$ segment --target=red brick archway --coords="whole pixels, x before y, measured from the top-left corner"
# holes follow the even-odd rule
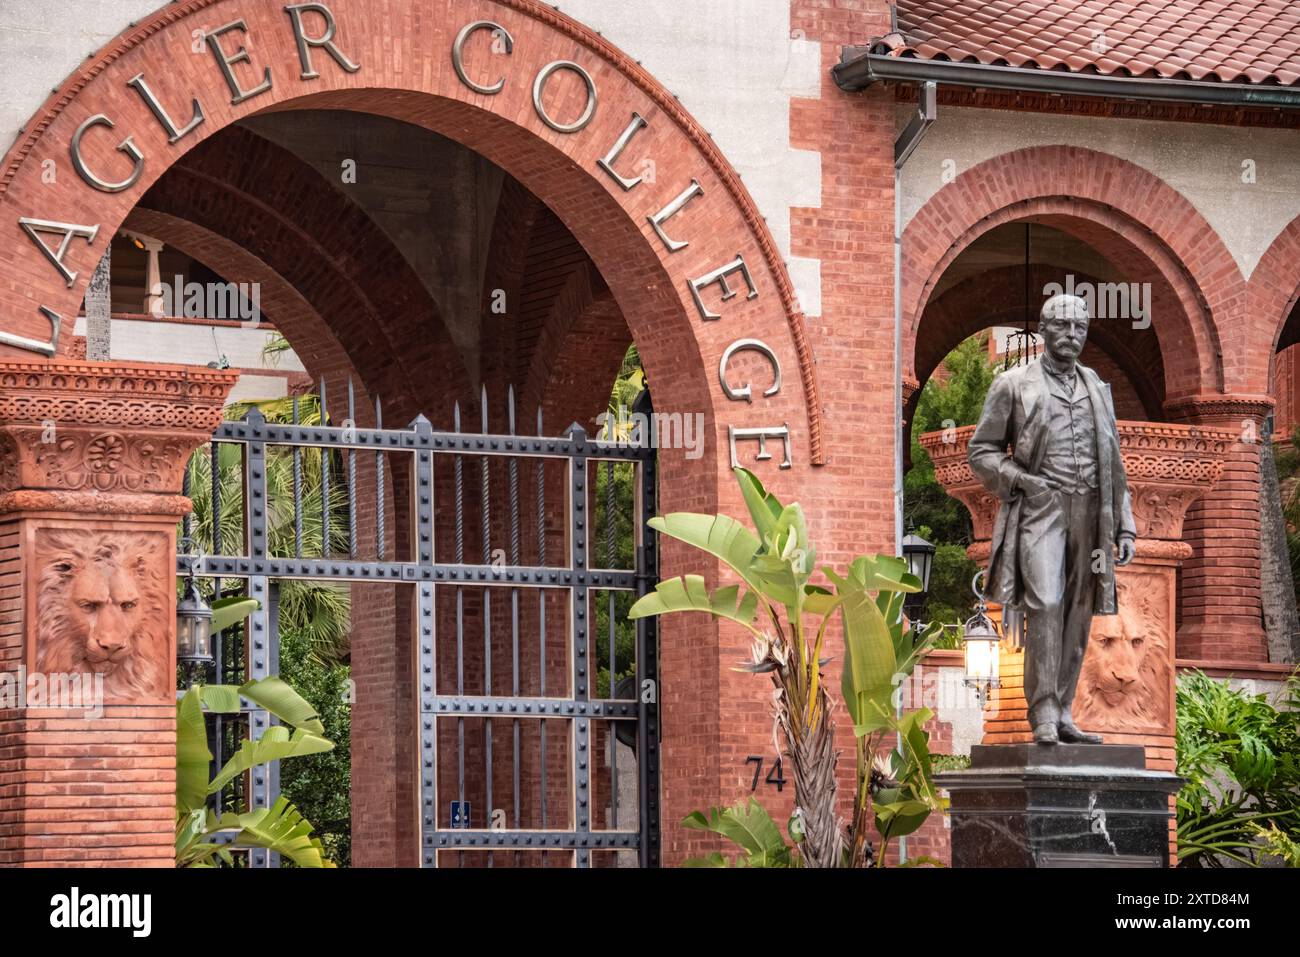
[[[785,480],[814,482],[809,467],[825,462],[817,386],[802,317],[776,247],[748,192],[709,136],[649,74],[595,33],[535,0],[377,0],[362,9],[339,0],[331,4],[337,48],[361,68],[353,72],[321,46],[309,50],[315,75],[306,77],[285,6],[257,0],[190,0],[169,5],[117,38],[65,81],[27,125],[0,169],[0,219],[11,232],[0,299],[0,331],[39,342],[50,335],[41,307],[66,317],[59,355],[71,351],[70,318],[76,315],[88,280],[110,239],[161,176],[212,135],[255,113],[303,109],[363,111],[422,126],[472,149],[506,171],[555,213],[589,253],[642,354],[660,406],[703,412],[708,422],[706,455],[693,461],[667,451],[661,457],[661,508],[741,510],[729,476],[728,428],[789,428],[794,469]],[[717,700],[734,693],[716,625],[673,621],[664,627],[661,707],[665,714],[663,815],[668,860],[678,859],[687,845],[673,825],[688,811],[717,801],[724,762],[746,753],[746,741],[722,740]],[[577,63],[600,92],[594,118],[579,132],[561,132],[545,124],[533,104],[533,78],[556,60]],[[727,400],[718,385],[718,358],[741,337],[765,340],[783,365],[785,389],[753,403]],[[61,261],[76,277],[70,284],[18,224],[23,217],[95,228],[95,239],[72,235]],[[482,84],[505,80],[496,96],[474,91],[453,68],[452,45],[463,27],[480,19],[498,23],[513,35],[513,48],[493,54],[491,32],[475,31],[466,46],[465,72]],[[73,169],[68,152],[80,126],[101,113],[115,125],[90,125],[82,142],[85,163],[104,181],[124,180],[133,171],[132,153],[119,147],[128,137],[143,159],[138,178],[117,192],[97,190]],[[574,71],[560,70],[547,86],[542,107],[560,123],[571,123],[584,110],[585,88]],[[597,163],[613,150],[636,113],[645,120],[614,164],[621,177],[635,177],[642,162],[653,159],[656,175],[627,190]],[[694,179],[702,191],[664,225],[666,235],[690,244],[673,250],[647,220],[668,206]],[[357,368],[353,344],[341,337],[319,344],[321,363]],[[194,233],[186,242],[236,262],[242,252],[221,235]],[[284,308],[306,324],[320,321],[319,311],[283,286]],[[201,101],[205,120],[190,132],[170,138],[158,110],[183,129],[191,117],[191,98]],[[670,574],[706,565],[669,545],[662,559]],[[214,30],[227,60],[246,50],[224,78],[216,54],[201,38]],[[141,73],[159,102],[155,111],[128,82]],[[31,351],[3,344],[0,359],[33,363]],[[312,38],[324,32],[317,13],[304,12]],[[748,464],[758,447],[741,442],[740,459]],[[242,97],[261,83],[265,69],[273,81],[267,90]],[[720,273],[740,256],[748,270]],[[779,453],[759,469],[775,471],[783,456]],[[712,275],[714,283],[699,283],[700,304],[691,282]]]
[[[1004,223],[1026,220],[1053,226],[1091,245],[1129,281],[1151,282],[1155,331],[1164,368],[1164,410],[1167,419],[1228,428],[1248,439],[1231,448],[1221,483],[1190,507],[1182,534],[1194,553],[1181,568],[1178,653],[1185,658],[1220,657],[1265,661],[1268,653],[1260,621],[1258,493],[1258,447],[1251,439],[1272,403],[1266,394],[1270,357],[1297,291],[1285,265],[1300,246],[1300,228],[1289,227],[1266,254],[1249,285],[1218,234],[1186,198],[1150,172],[1115,156],[1073,146],[1044,146],[1010,152],[980,163],[935,193],[904,230],[902,291],[906,363],[915,364],[917,330],[938,281],[952,261],[980,235]]]
[[[1078,147],[1048,146],[1013,151],[980,163],[940,190],[920,209],[903,233],[904,361],[913,366],[919,321],[942,273],[969,244],[994,227],[1016,221],[1033,221],[1060,229],[1091,245],[1132,281],[1152,283],[1155,332],[1165,364],[1165,399],[1225,391],[1245,380],[1245,355],[1219,356],[1230,337],[1220,333],[1241,312],[1243,282],[1234,260],[1209,224],[1185,198],[1151,173],[1118,157]]]
[[[1247,306],[1244,313],[1252,321],[1247,334],[1250,381],[1256,393],[1272,393],[1274,384],[1270,377],[1273,357],[1278,350],[1297,341],[1294,323],[1290,322],[1300,299],[1300,217],[1296,217],[1276,236],[1252,272],[1247,288]]]
[[[360,10],[338,4],[335,43],[362,68],[347,73],[322,48],[311,51],[315,78],[302,79],[289,18],[281,6],[228,0],[195,0],[166,8],[117,39],[53,94],[8,154],[0,180],[0,216],[14,232],[10,282],[0,292],[0,320],[6,332],[47,339],[49,327],[38,306],[73,316],[105,242],[152,183],[185,152],[230,123],[252,113],[295,108],[348,109],[374,113],[424,126],[460,142],[505,169],[553,209],[590,253],[622,307],[654,378],[696,409],[714,410],[716,389],[706,388],[707,373],[739,327],[779,348],[803,388],[774,398],[767,411],[803,423],[798,439],[810,461],[821,461],[820,409],[804,325],[774,243],[744,186],[709,138],[666,90],[635,63],[592,31],[534,0],[479,0],[473,3],[389,1]],[[580,62],[600,92],[592,124],[572,135],[552,131],[538,117],[531,100],[532,80],[543,66],[556,60]],[[687,283],[733,260],[743,254],[759,295],[727,302],[725,322],[699,323]],[[78,125],[102,112],[117,126],[92,129],[83,142],[87,163],[109,180],[124,178],[132,166],[116,147],[128,134],[146,159],[134,185],[115,194],[92,189],[68,167],[68,146]],[[95,243],[73,239],[64,259],[78,280],[69,287],[16,223],[23,216],[100,227]],[[212,31],[235,20],[245,29],[224,34],[229,55],[245,46],[251,61],[232,67],[243,90],[254,89],[267,68],[273,86],[234,105],[210,51],[194,52],[195,30]],[[496,97],[474,92],[456,76],[450,52],[458,31],[476,19],[500,23],[518,40],[507,57],[490,53],[491,34],[480,30],[467,43],[466,70],[487,83],[504,76],[505,86]],[[656,179],[626,193],[596,165],[628,126],[634,111],[647,120],[623,157],[624,174],[648,156],[656,163]],[[206,120],[173,144],[128,81],[140,72],[179,128],[190,118],[190,96],[200,98]],[[691,243],[673,254],[648,229],[646,218],[663,208],[695,177],[704,193],[673,218],[672,234]],[[584,92],[576,75],[562,71],[551,81],[545,107],[564,123],[581,113]],[[56,189],[41,180],[49,159],[59,175]],[[323,28],[311,20],[309,36]]]
[[[1024,269],[1020,265],[992,268],[964,279],[930,300],[920,320],[913,361],[913,371],[919,385],[923,386],[954,346],[969,336],[995,325],[1021,326],[1024,315]],[[1121,386],[1141,404],[1143,414],[1139,417],[1158,421],[1163,418],[1163,361],[1154,336],[1138,337],[1125,326],[1100,321],[1090,329],[1089,345],[1104,353],[1126,380]],[[1060,282],[1064,269],[1053,265],[1034,265],[1030,274],[1030,288],[1041,288],[1048,282]],[[1073,274],[1077,282],[1100,282],[1096,277],[1077,271]],[[1152,374],[1160,377],[1160,381],[1150,381]]]

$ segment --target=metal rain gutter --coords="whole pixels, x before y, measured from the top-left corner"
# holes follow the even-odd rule
[[[1106,75],[902,57],[870,52],[873,46],[844,47],[840,63],[832,67],[832,75],[839,88],[847,92],[862,91],[876,82],[889,81],[921,83],[928,81],[955,86],[1138,100],[1191,103],[1231,107],[1300,109],[1300,88]]]

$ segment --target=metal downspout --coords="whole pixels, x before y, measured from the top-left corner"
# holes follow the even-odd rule
[[[916,114],[895,143],[894,178],[894,354],[893,373],[895,422],[894,427],[894,500],[895,552],[901,556],[904,533],[903,440],[903,392],[902,388],[903,354],[901,277],[902,244],[901,201],[902,167],[914,151],[937,116],[937,84],[933,81],[924,81],[918,90],[918,104]],[[899,837],[898,843],[900,865],[906,858],[906,837]],[[901,754],[902,742],[900,732],[897,744]],[[901,718],[901,698],[896,708]]]

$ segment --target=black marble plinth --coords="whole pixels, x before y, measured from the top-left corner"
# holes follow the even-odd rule
[[[971,768],[935,775],[936,784],[950,793],[952,863],[953,867],[1167,867],[1169,863],[1169,796],[1177,791],[1183,781],[1171,772],[1146,770],[1142,746],[1069,744],[1045,745],[1030,743],[973,746]]]

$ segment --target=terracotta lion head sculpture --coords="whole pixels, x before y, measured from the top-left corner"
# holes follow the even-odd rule
[[[1075,712],[1081,726],[1111,731],[1136,731],[1163,725],[1168,704],[1168,623],[1162,620],[1158,595],[1144,582],[1119,580],[1118,615],[1094,617],[1092,631],[1080,677]]]
[[[43,673],[102,674],[106,700],[142,700],[168,697],[174,682],[169,653],[168,615],[171,580],[163,575],[162,536],[140,534],[46,530],[38,542],[38,634],[36,670]]]

